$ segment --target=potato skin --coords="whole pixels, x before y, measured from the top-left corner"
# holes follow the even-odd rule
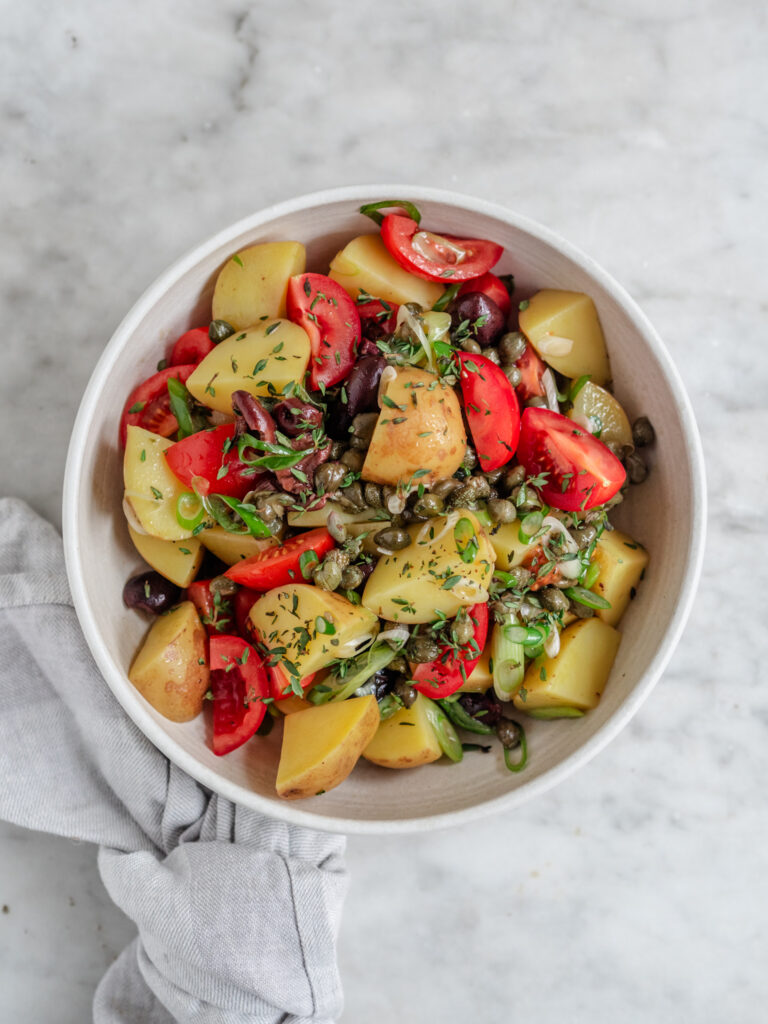
[[[210,674],[206,656],[206,634],[193,602],[185,601],[175,609],[157,619],[150,630],[128,673],[130,681],[158,712],[174,722],[184,722],[195,718],[202,709],[204,696],[209,686]]]
[[[417,480],[428,487],[440,478],[452,476],[460,466],[466,452],[467,441],[459,401],[453,388],[441,382],[436,375],[424,370],[408,368],[401,369],[385,390],[384,400],[362,471],[363,480],[384,484],[395,484],[412,481],[418,470],[429,470]]]

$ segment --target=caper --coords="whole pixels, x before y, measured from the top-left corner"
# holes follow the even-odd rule
[[[627,455],[625,464],[628,477],[631,483],[638,484],[644,481],[648,474],[648,469],[644,459],[639,453],[635,452]]]
[[[344,507],[354,511],[362,511],[366,506],[361,485],[359,481],[355,481],[348,486],[342,489],[339,493],[339,503]]]
[[[347,449],[342,455],[340,460],[343,465],[354,472],[361,472],[365,460],[365,453],[361,451],[353,449]]]
[[[343,441],[333,441],[331,444],[330,452],[329,456],[330,460],[336,461],[340,459],[346,450],[347,446]]]
[[[343,570],[348,566],[351,560],[351,555],[345,548],[335,548],[326,554],[322,564],[335,563]]]
[[[419,303],[415,302],[406,302],[405,305],[406,308],[411,314],[416,315],[423,313],[424,309]]]
[[[503,475],[503,468],[497,468],[499,469],[484,471],[483,475],[490,485],[496,485]]]
[[[380,486],[374,483],[366,482],[363,489],[363,493],[366,505],[372,508],[378,509],[383,507],[382,491]]]
[[[406,530],[396,527],[387,527],[377,532],[373,538],[375,544],[390,551],[401,550],[409,546],[411,542],[410,536]]]
[[[525,479],[526,475],[526,471],[522,465],[518,465],[507,470],[504,474],[503,481],[504,490],[510,492],[521,485]]]
[[[392,485],[384,485],[382,488],[382,498],[383,506],[393,517],[400,514],[405,510],[407,499],[407,495]]]
[[[543,587],[539,592],[539,599],[543,607],[554,612],[567,611],[569,607],[569,599],[559,588],[552,586]]]
[[[342,578],[342,569],[335,561],[327,562],[325,559],[322,564],[315,569],[313,573],[313,579],[315,584],[323,590],[334,591],[340,586]]]
[[[388,667],[393,671],[399,673],[407,673],[409,669],[406,659],[399,655],[390,662]]]
[[[364,573],[357,565],[349,565],[343,570],[341,580],[341,585],[344,589],[351,590],[356,589],[364,581]]]
[[[570,601],[569,610],[579,618],[582,619],[590,618],[594,616],[594,609],[578,602]]]
[[[425,516],[428,518],[438,515],[443,511],[444,505],[443,499],[436,494],[427,492],[414,503],[413,510],[417,514]]]
[[[450,509],[457,508],[466,507],[472,504],[476,501],[476,497],[474,489],[468,482],[460,486],[449,494],[445,502],[445,506]]]
[[[477,466],[478,460],[476,453],[473,447],[468,445],[460,467],[470,472]]]
[[[350,444],[352,448],[360,450],[365,450],[369,447],[378,418],[378,413],[361,413],[355,416],[353,420]]]
[[[491,490],[490,484],[487,478],[483,475],[476,475],[468,479],[465,486],[470,487],[476,499],[481,499],[488,498]]]
[[[514,521],[517,517],[517,511],[513,502],[505,499],[493,499],[488,501],[488,511],[494,521],[500,523],[509,523]]]
[[[314,486],[317,493],[325,494],[336,491],[346,477],[349,471],[347,467],[339,462],[326,462],[315,469],[314,478]]]
[[[641,416],[632,424],[632,438],[635,445],[639,447],[650,445],[655,439],[655,431],[649,419],[645,416]]]
[[[501,364],[504,366],[515,363],[523,354],[525,351],[527,343],[524,335],[520,332],[511,332],[503,335],[498,344],[498,351],[501,358]]]
[[[513,387],[517,387],[521,382],[522,378],[522,374],[518,367],[512,364],[502,368],[508,380]]]
[[[496,365],[500,365],[501,360],[499,354],[495,348],[491,347],[488,347],[481,350],[480,354],[484,357],[488,359]]]
[[[405,678],[400,678],[395,684],[392,691],[402,702],[406,708],[412,707],[418,697],[418,693]]]
[[[210,582],[209,587],[211,594],[217,594],[223,597],[233,596],[238,590],[238,585],[232,580],[225,576],[221,575],[213,578]]]
[[[215,343],[221,342],[235,333],[235,328],[223,319],[218,319],[210,322],[208,331],[209,339]]]
[[[453,478],[444,478],[437,481],[431,488],[431,493],[439,498],[444,499],[453,491],[460,486],[459,482]]]
[[[489,501],[498,499],[500,496],[499,491],[495,488],[491,487],[488,494],[487,499]]]
[[[512,720],[508,719],[501,719],[496,726],[497,734],[503,746],[507,749],[514,749],[520,745],[522,732],[518,724]]]
[[[459,614],[454,621],[452,632],[456,642],[461,645],[467,644],[474,638],[474,627],[468,615],[464,614]]]
[[[590,525],[586,525],[577,529],[570,531],[571,535],[578,545],[581,550],[588,548],[595,540],[597,536],[597,531],[595,527]]]
[[[408,657],[410,661],[421,663],[427,663],[433,661],[438,658],[441,652],[440,645],[430,637],[426,636],[417,636],[412,637],[408,645]]]
[[[330,535],[337,543],[342,544],[347,540],[348,534],[348,530],[346,525],[341,518],[336,510],[332,510],[328,515],[327,524],[327,528]]]
[[[524,486],[520,486],[513,489],[510,496],[519,511],[526,512],[539,508],[539,502],[534,489]]]
[[[472,338],[466,337],[460,341],[461,348],[466,352],[474,354],[480,354],[482,350],[480,344]]]
[[[533,578],[533,574],[527,567],[520,565],[510,567],[507,574],[510,578],[509,585],[518,591],[529,585]]]

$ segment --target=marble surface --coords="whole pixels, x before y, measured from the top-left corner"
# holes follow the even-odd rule
[[[162,268],[204,236],[269,202],[334,184],[383,180],[433,184],[488,197],[542,221],[584,248],[629,288],[665,338],[693,399],[707,452],[711,511],[705,572],[689,627],[660,685],[628,729],[578,775],[530,805],[467,828],[408,838],[353,839],[348,846],[352,882],[339,946],[347,1003],[342,1024],[403,1020],[575,1022],[759,1022],[768,1016],[765,855],[768,701],[765,694],[766,634],[753,597],[767,587],[761,504],[765,500],[768,370],[765,352],[767,19],[761,0],[618,0],[377,3],[246,2],[75,0],[65,5],[3,3],[0,167],[2,171],[0,274],[5,371],[0,378],[0,486],[56,520],[68,432],[93,362],[125,310]],[[96,980],[134,932],[100,885],[93,848],[0,825],[0,1017],[16,1024],[86,1021]]]

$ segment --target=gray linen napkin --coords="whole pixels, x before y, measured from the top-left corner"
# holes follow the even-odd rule
[[[204,789],[155,749],[120,708],[92,661],[72,607],[65,575],[61,538],[21,500],[1,499],[0,512],[0,816],[18,825],[99,844],[99,869],[112,900],[137,923],[138,936],[107,972],[94,995],[94,1020],[99,1024],[167,1024],[172,1020],[202,1024],[316,1024],[333,1021],[342,1011],[342,995],[336,960],[336,942],[346,885],[343,838],[290,826],[235,805]]]

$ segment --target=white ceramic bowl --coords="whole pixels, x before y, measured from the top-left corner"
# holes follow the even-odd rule
[[[309,195],[268,208],[232,226],[203,243],[165,272],[134,305],[104,350],[83,397],[70,444],[64,492],[64,535],[69,579],[78,615],[93,655],[113,693],[143,733],[172,760],[207,787],[235,801],[284,820],[332,831],[367,833],[409,832],[462,823],[493,811],[509,810],[556,784],[597,753],[631,718],[660,676],[680,636],[697,586],[704,542],[705,496],[702,453],[694,418],[680,378],[656,332],[624,290],[594,262],[548,230],[508,210],[483,201],[433,189],[384,185],[343,188]],[[273,794],[280,730],[221,759],[206,746],[204,718],[178,725],[163,718],[139,695],[127,678],[127,668],[147,629],[146,620],[122,605],[122,584],[141,564],[129,540],[121,512],[121,457],[117,442],[118,417],[130,388],[150,374],[179,333],[209,319],[212,288],[218,268],[237,249],[263,240],[298,239],[308,247],[308,268],[321,271],[346,240],[375,226],[356,212],[360,204],[395,195],[416,201],[427,225],[459,236],[491,238],[505,247],[498,273],[514,273],[520,295],[545,286],[583,291],[594,297],[607,339],[617,394],[631,418],[648,414],[657,433],[649,477],[619,509],[614,521],[646,545],[652,557],[643,585],[620,625],[623,638],[609,684],[598,708],[578,721],[527,722],[530,764],[519,776],[506,771],[499,748],[493,754],[468,756],[458,767],[444,762],[405,772],[386,771],[361,761],[349,779],[329,793],[303,802],[283,802]]]

